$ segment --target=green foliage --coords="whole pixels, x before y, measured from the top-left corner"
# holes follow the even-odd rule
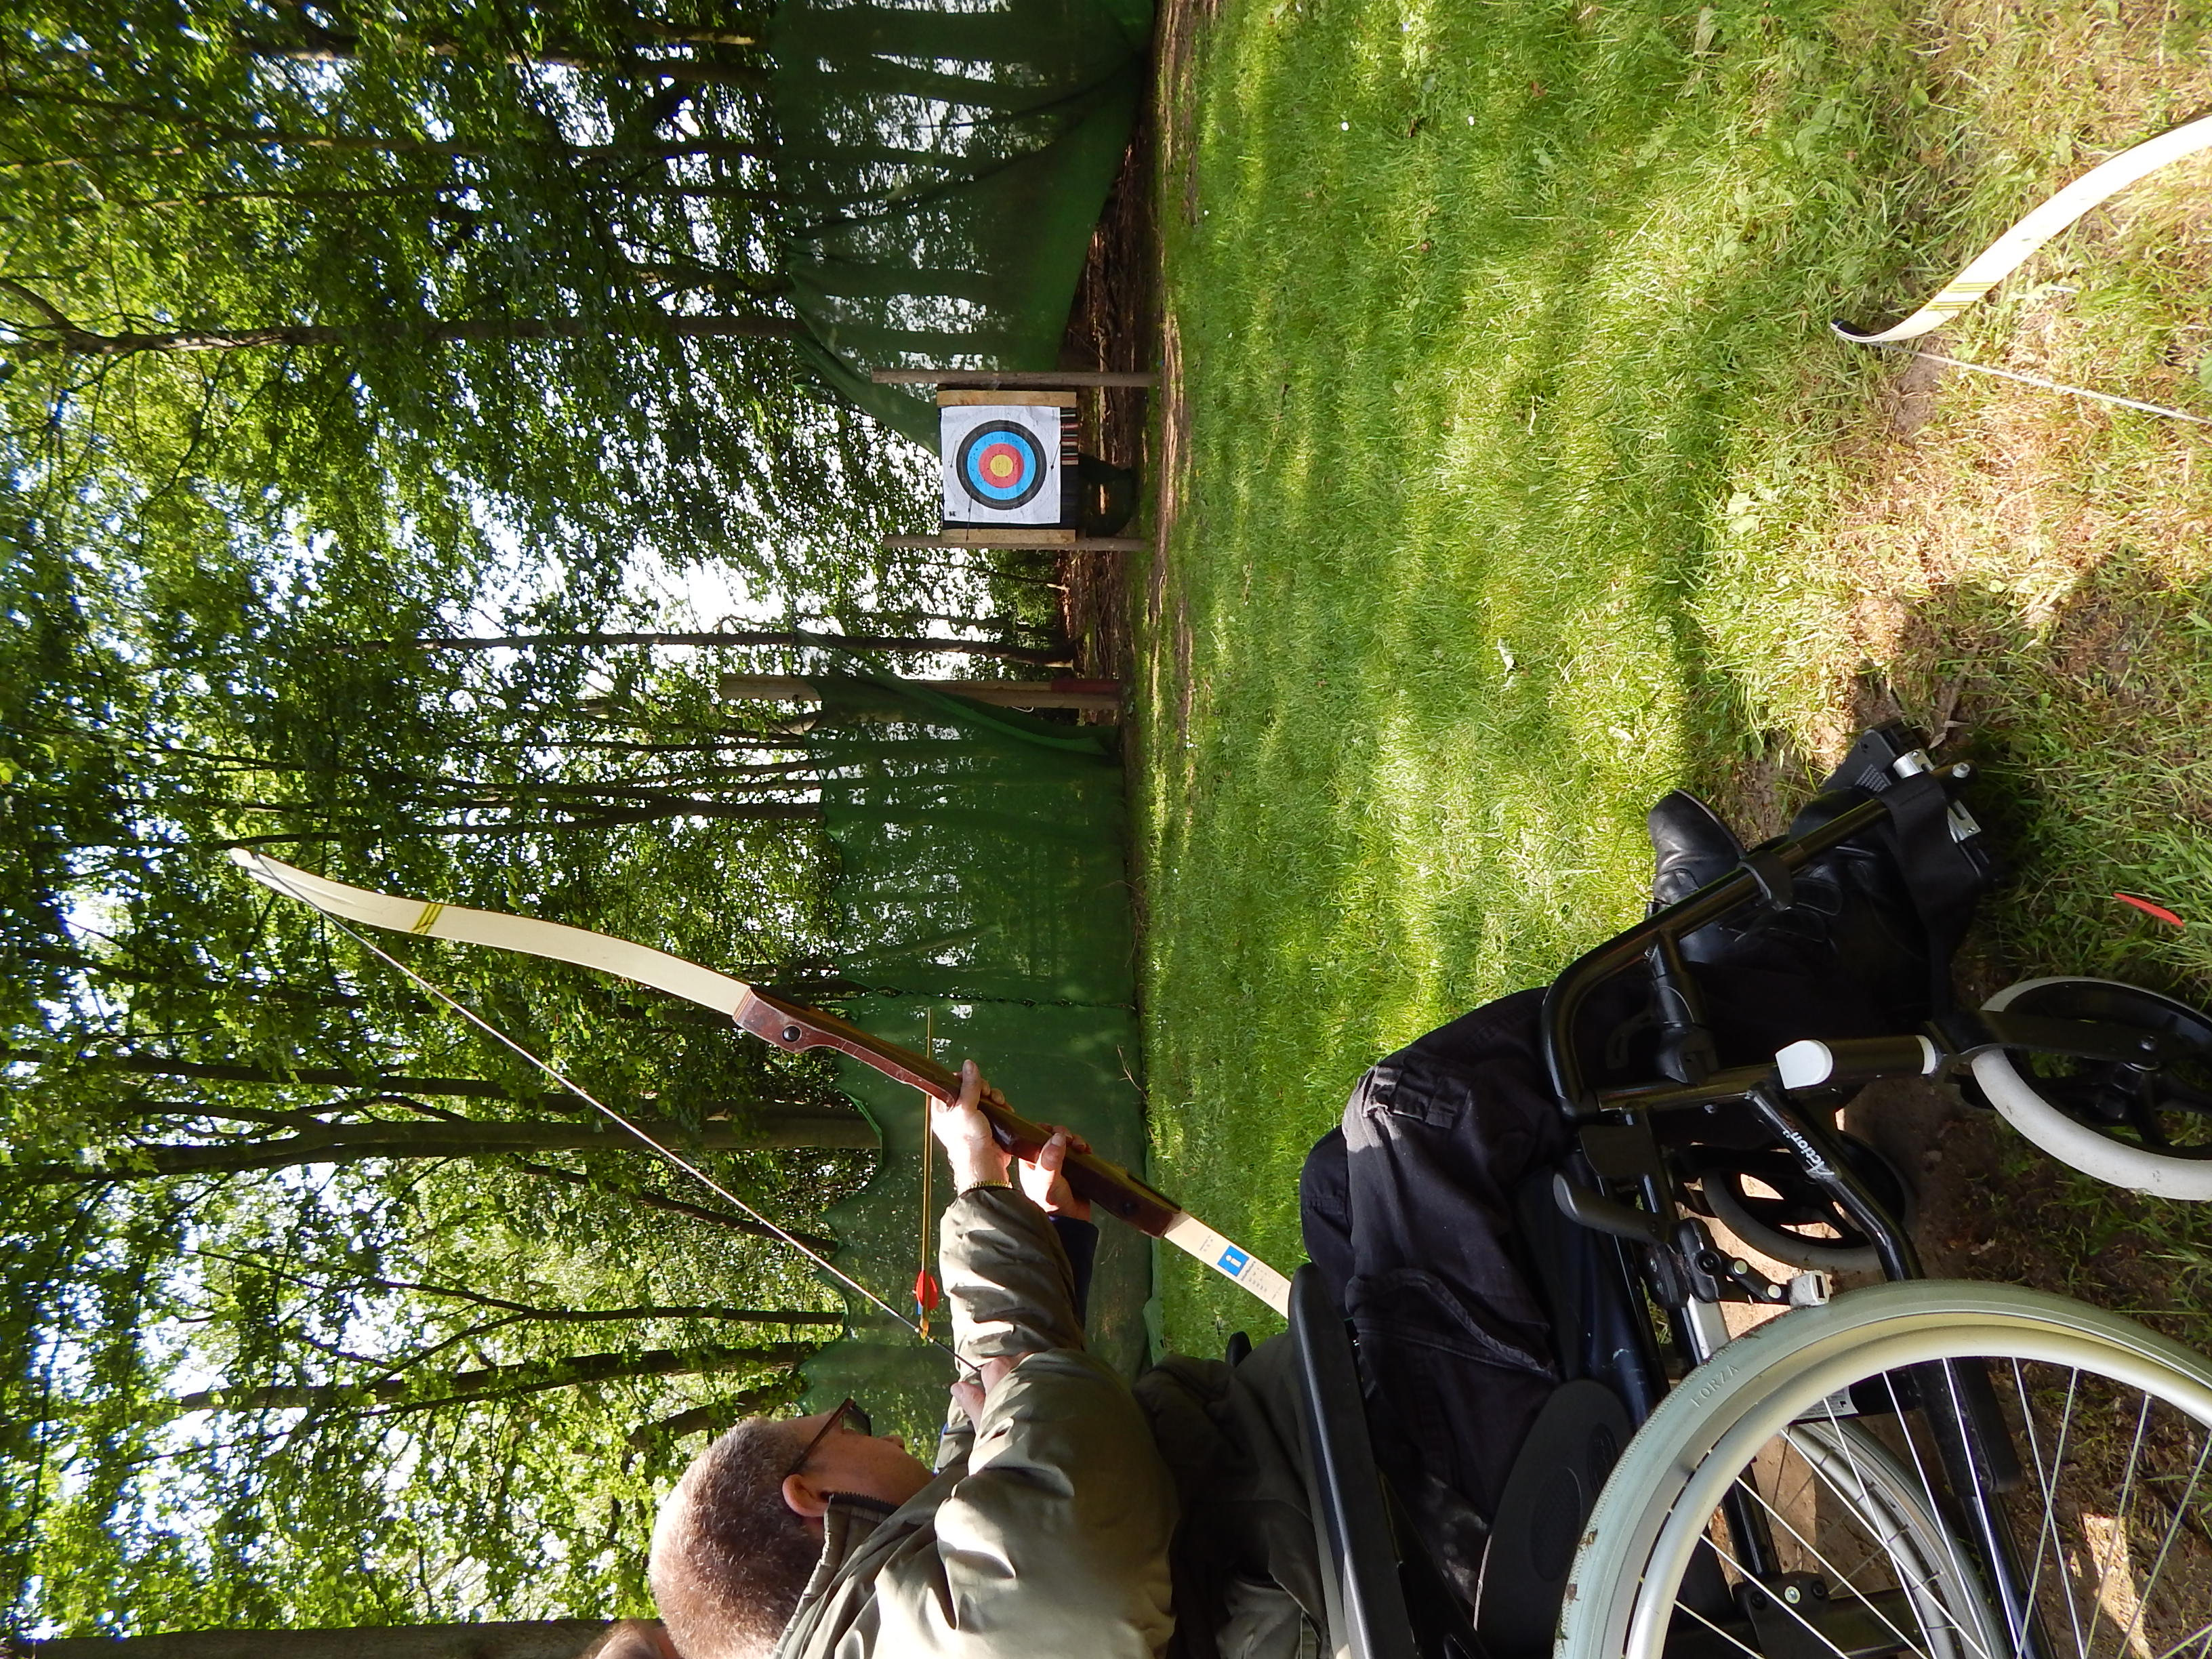
[[[1,1084],[11,1299],[3,1341],[13,1431],[0,1449],[0,1555],[21,1625],[87,1632],[272,1623],[366,1623],[637,1606],[651,1498],[689,1448],[654,1424],[722,1402],[789,1400],[794,1350],[832,1332],[731,1319],[732,1308],[834,1315],[838,1304],[773,1244],[681,1210],[707,1197],[620,1145],[504,1158],[327,1164],[222,1177],[137,1177],[161,1147],[252,1148],[330,1124],[577,1120],[592,1115],[313,917],[241,879],[220,848],[249,841],[352,880],[563,917],[774,979],[823,960],[828,860],[813,822],[732,815],[802,805],[811,780],[780,744],[718,718],[699,674],[551,652],[489,657],[384,648],[398,594],[426,574],[395,562],[380,574],[280,544],[256,568],[240,543],[232,568],[164,571],[23,556],[10,574],[7,945],[12,990]],[[395,941],[425,973],[620,1109],[684,1127],[843,1108],[822,1067],[789,1060],[666,998],[556,964]],[[866,1173],[858,1154],[715,1153],[716,1176],[787,1225],[806,1231]],[[179,1414],[185,1395],[285,1388],[309,1403]]]
[[[377,1624],[522,1608],[643,1609],[642,1547],[653,1504],[690,1449],[660,1423],[706,1401],[726,1402],[717,1422],[794,1397],[787,1359],[743,1358],[813,1329],[728,1323],[730,1285],[798,1310],[823,1298],[781,1256],[705,1225],[625,1224],[623,1206],[544,1201],[526,1180],[480,1173],[397,1194],[375,1178],[225,1186],[110,1206],[106,1248],[68,1263],[67,1278],[25,1286],[52,1297],[47,1346],[25,1383],[31,1403],[18,1431],[46,1454],[17,1510],[38,1538],[29,1617],[77,1630]],[[173,1400],[210,1382],[307,1382],[320,1404],[179,1413]],[[556,1389],[566,1355],[612,1349],[595,1387]],[[684,1351],[667,1375],[621,1373],[672,1346]],[[629,1316],[579,1323],[594,1308]],[[493,1387],[466,1387],[492,1365]]]
[[[222,854],[244,843],[363,884],[561,917],[774,981],[827,974],[830,864],[804,749],[727,717],[706,665],[561,648],[492,653],[419,650],[417,636],[653,626],[659,609],[623,592],[639,572],[711,561],[752,583],[761,609],[911,615],[960,584],[866,550],[922,507],[916,454],[810,390],[793,350],[763,181],[752,21],[733,14],[674,21],[611,9],[119,7],[66,2],[21,12],[0,58],[0,1193],[11,1296],[0,1323],[0,1590],[14,1629],[81,1632],[635,1611],[651,1498],[706,1427],[791,1396],[792,1361],[837,1301],[678,1176],[617,1144],[507,1156],[320,1163],[224,1176],[153,1176],[163,1151],[256,1152],[330,1127],[585,1122],[591,1113],[303,911],[244,882]],[[398,942],[415,966],[619,1109],[738,1142],[761,1116],[848,1110],[821,1066],[790,1060],[667,999],[557,965]],[[783,1224],[808,1231],[867,1174],[858,1153],[715,1152],[712,1172]]]
[[[738,15],[700,24],[696,40],[653,19],[584,6],[514,13],[470,4],[343,15],[244,3],[149,9],[66,2],[22,15],[0,65],[0,313],[13,333],[5,416],[26,448],[15,476],[50,535],[72,533],[64,501],[94,520],[127,512],[133,539],[195,547],[234,516],[297,524],[356,549],[406,537],[444,556],[444,592],[461,592],[499,539],[523,538],[600,589],[641,549],[679,562],[708,556],[787,574],[911,517],[916,475],[851,412],[805,389],[760,165],[759,64]]]

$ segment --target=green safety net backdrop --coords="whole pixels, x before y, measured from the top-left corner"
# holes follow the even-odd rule
[[[1120,163],[1145,87],[1152,0],[998,0],[988,9],[940,0],[786,0],[771,29],[769,98],[776,183],[796,310],[812,337],[802,344],[832,386],[908,436],[935,448],[938,418],[927,389],[875,386],[866,373],[876,367],[1052,369],[1094,228]]]
[[[1134,995],[1133,932],[1125,866],[1124,773],[1105,732],[991,708],[868,672],[811,677],[824,702],[809,739],[821,769],[825,823],[840,856],[836,925],[851,953],[837,970],[868,990],[843,1002],[843,1013],[873,1033],[919,1050],[928,1035],[947,1065],[972,1055],[1014,1106],[1036,1120],[1069,1123],[1103,1155],[1141,1170],[1145,1152]],[[884,1151],[874,1178],[828,1215],[841,1268],[907,1311],[922,1254],[920,1155],[927,1134],[922,1097],[854,1062],[841,1060],[840,1081],[880,1129]],[[805,1365],[811,1410],[854,1394],[881,1418],[927,1436],[942,1421],[951,1362],[849,1292],[850,1334]],[[1133,1376],[1144,1360],[1152,1241],[1103,1217],[1088,1322],[1092,1346]],[[945,1162],[935,1155],[934,1209],[949,1201]],[[949,1337],[949,1318],[940,1308],[933,1333]],[[937,1216],[927,1221],[933,1269]]]

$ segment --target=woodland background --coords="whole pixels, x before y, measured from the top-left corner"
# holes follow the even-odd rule
[[[789,305],[760,45],[765,18],[738,9],[447,3],[384,10],[220,0],[185,7],[72,1],[17,7],[0,58],[0,839],[5,1060],[0,1078],[0,1595],[11,1630],[39,1636],[642,1613],[641,1550],[656,1493],[716,1425],[795,1395],[793,1363],[841,1325],[841,1304],[750,1224],[702,1206],[548,1085],[314,921],[238,877],[224,850],[256,846],[365,885],[539,915],[645,940],[804,996],[838,988],[813,760],[787,707],[721,702],[715,672],[804,672],[888,642],[897,666],[1022,676],[1057,660],[1055,593],[1039,568],[875,550],[884,534],[928,528],[927,456],[817,389]],[[866,1176],[872,1135],[822,1067],[740,1044],[704,1011],[558,966],[452,951],[414,957],[424,972],[800,1233]]]

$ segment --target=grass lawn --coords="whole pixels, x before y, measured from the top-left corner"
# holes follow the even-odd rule
[[[1223,0],[1167,19],[1158,188],[1170,381],[1158,469],[1165,556],[1139,574],[1139,830],[1155,1172],[1198,1212],[1280,1264],[1295,1263],[1297,1164],[1370,1060],[1470,1004],[1535,981],[1640,913],[1650,866],[1642,811],[1677,783],[1715,798],[1749,838],[1772,832],[1863,718],[1903,710],[1973,756],[2021,872],[1978,946],[1995,975],[2050,968],[2123,973],[2203,995],[2212,973],[2212,431],[1839,344],[1826,323],[1901,317],[2017,215],[2090,164],[2212,103],[2212,3],[1741,0],[1705,7],[1625,0]],[[1930,344],[1936,350],[2212,414],[2212,167],[2188,162],[2086,220]],[[1170,1343],[1198,1352],[1266,1320],[1242,1294],[1174,1260],[1164,1285]],[[2200,922],[2175,933],[2116,905],[2114,887],[2150,894]]]

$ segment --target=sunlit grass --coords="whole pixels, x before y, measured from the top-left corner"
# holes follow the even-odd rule
[[[1227,0],[1167,73],[1161,182],[1170,369],[1182,388],[1164,438],[1172,528],[1144,641],[1139,799],[1153,1150],[1163,1184],[1270,1260],[1295,1262],[1297,1163],[1373,1058],[1470,1004],[1535,981],[1639,912],[1649,873],[1642,811],[1676,783],[1705,788],[1763,834],[1863,715],[1904,710],[1972,741],[2024,868],[1992,931],[2008,965],[2130,966],[2170,981],[2212,967],[2198,933],[2156,940],[2101,896],[2124,885],[2212,918],[2212,786],[2197,735],[2212,706],[2203,525],[2212,522],[2200,429],[1957,376],[1902,396],[1902,361],[1835,343],[1827,319],[1898,316],[2027,205],[2106,152],[2163,129],[2211,90],[2203,3],[2084,24],[2073,9],[1883,4],[1505,4],[1463,0]],[[1941,349],[2212,412],[2198,368],[2212,341],[2199,173],[2076,230]],[[1203,1351],[1257,1310],[1176,1263],[1165,1281],[1170,1339]]]

